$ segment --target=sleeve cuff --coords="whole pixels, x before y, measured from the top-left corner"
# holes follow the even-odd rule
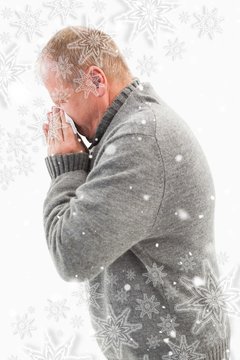
[[[77,170],[84,170],[87,172],[89,171],[89,167],[90,163],[89,153],[85,152],[80,152],[78,153],[74,153],[58,154],[52,155],[45,157],[45,162],[49,173],[52,179],[53,179],[62,174],[66,172]]]

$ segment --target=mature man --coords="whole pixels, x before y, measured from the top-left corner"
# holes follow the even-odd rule
[[[187,124],[155,91],[152,85],[141,81],[132,75],[122,55],[113,40],[102,31],[76,26],[64,28],[54,35],[43,50],[39,63],[44,84],[56,106],[48,114],[49,123],[43,126],[48,145],[48,155],[45,160],[52,181],[44,202],[43,218],[48,248],[58,272],[65,281],[78,281],[86,284],[89,295],[89,308],[96,339],[107,359],[136,360],[178,359],[185,360],[220,360],[229,358],[230,326],[219,282],[219,275],[214,243],[214,206],[215,194],[213,181],[207,160],[198,141]],[[89,149],[66,121],[66,114],[71,117],[80,133],[86,137],[91,144]]]

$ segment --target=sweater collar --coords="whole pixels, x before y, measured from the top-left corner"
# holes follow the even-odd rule
[[[87,140],[91,142],[91,145],[87,148],[90,149],[98,143],[105,132],[108,126],[115,115],[127,99],[131,92],[140,85],[140,81],[138,77],[134,77],[133,81],[127,86],[122,89],[122,90],[115,98],[106,110],[97,128],[95,133],[94,138],[89,139]]]

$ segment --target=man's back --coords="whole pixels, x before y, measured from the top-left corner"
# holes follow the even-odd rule
[[[98,283],[98,293],[103,293],[104,303],[112,306],[112,313],[108,310],[109,320],[119,316],[118,323],[122,322],[124,334],[124,319],[129,308],[128,320],[130,324],[125,323],[125,330],[133,328],[131,335],[138,344],[138,348],[117,345],[117,341],[111,340],[107,331],[104,334],[104,324],[99,320],[103,315],[102,311],[90,303],[90,309],[95,317],[95,324],[99,324],[96,339],[102,339],[109,359],[115,359],[118,352],[122,359],[140,359],[144,359],[155,360],[172,350],[172,359],[180,359],[180,350],[184,351],[184,335],[190,350],[186,351],[186,359],[200,359],[202,354],[209,354],[210,359],[221,359],[227,347],[215,348],[217,342],[222,341],[219,332],[223,337],[229,333],[228,319],[221,318],[222,314],[215,314],[214,306],[210,304],[210,297],[214,284],[208,283],[214,274],[219,276],[216,260],[214,241],[214,223],[215,193],[213,181],[206,157],[194,134],[184,120],[176,113],[158,96],[149,83],[145,83],[143,87],[133,92],[124,108],[117,114],[117,119],[113,119],[104,135],[107,140],[116,127],[119,134],[132,132],[132,143],[142,141],[141,136],[152,136],[151,141],[155,141],[159,151],[159,163],[153,155],[156,168],[161,162],[161,172],[155,182],[164,184],[159,190],[159,196],[155,200],[159,205],[154,223],[148,237],[140,241],[120,257],[88,285],[88,289]],[[194,291],[194,283],[209,290],[208,294],[204,291]],[[184,282],[180,281],[180,277],[189,278]],[[196,341],[200,343],[195,348],[192,344]],[[167,345],[168,340],[176,346]],[[206,279],[204,286],[200,279]],[[226,332],[222,334],[225,325]],[[100,143],[104,145],[104,138]],[[145,194],[146,201],[149,194]],[[209,315],[204,314],[208,310]]]
[[[80,280],[85,280],[86,289],[89,294],[89,308],[93,326],[96,330],[94,335],[107,359],[136,360],[178,359],[191,360],[207,359],[216,360],[228,359],[230,329],[223,305],[220,301],[221,293],[217,289],[219,276],[214,245],[214,221],[215,191],[208,163],[199,143],[188,126],[156,93],[149,83],[135,84],[129,92],[123,92],[109,109],[97,131],[98,142],[92,149],[92,156],[86,177],[78,173],[81,183],[76,191],[77,199],[72,201],[77,217],[76,223],[72,219],[69,227],[65,216],[62,235],[70,243],[61,249],[51,248],[56,264],[67,280],[77,271]],[[49,157],[47,163],[50,171],[57,168]],[[73,172],[66,182],[66,186],[73,182]],[[80,230],[84,230],[85,240],[81,239]],[[76,159],[76,155],[69,154],[68,159]]]

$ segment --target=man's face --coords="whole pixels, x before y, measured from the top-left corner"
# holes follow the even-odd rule
[[[50,68],[47,72],[47,76],[44,77],[44,84],[47,89],[51,99],[55,105],[60,107],[72,118],[76,125],[78,131],[88,139],[93,137],[94,133],[92,126],[99,114],[98,109],[98,99],[95,92],[89,91],[83,91],[87,89],[85,85],[82,90],[79,86],[80,91],[73,88],[72,84],[61,81],[57,78],[55,73]]]

